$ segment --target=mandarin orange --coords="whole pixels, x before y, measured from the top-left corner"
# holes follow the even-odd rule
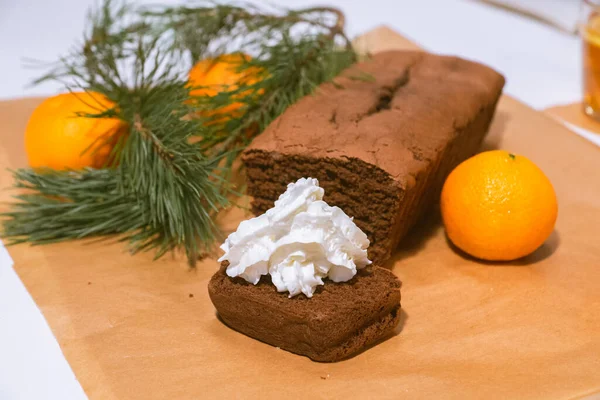
[[[25,148],[30,166],[34,168],[45,167],[59,170],[66,169],[80,169],[86,167],[101,168],[106,164],[117,135],[125,130],[126,125],[123,121],[113,118],[89,118],[77,115],[77,113],[97,114],[113,107],[113,103],[101,94],[93,92],[71,92],[58,95],[45,99],[33,112],[29,119],[25,132]]]
[[[485,260],[513,260],[526,256],[540,247],[553,231],[558,211],[556,194],[550,181],[542,171],[531,161],[525,157],[500,150],[483,152],[463,162],[451,172],[444,185],[441,196],[441,211],[448,238],[460,249],[477,258]]]
[[[238,53],[221,55],[215,58],[202,60],[196,63],[189,72],[188,81],[191,86],[196,87],[190,91],[190,95],[195,96],[207,96],[211,97],[223,92],[230,92],[238,89],[240,85],[251,85],[258,82],[259,70],[252,67],[239,72],[240,65],[252,59],[249,55]],[[225,117],[230,116],[239,117],[241,114],[239,110],[243,104],[240,102],[235,102],[219,109],[216,113]],[[208,115],[214,115],[214,113]]]

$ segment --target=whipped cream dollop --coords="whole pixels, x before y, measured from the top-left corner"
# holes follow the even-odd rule
[[[236,232],[231,233],[221,247],[225,253],[218,261],[230,261],[226,271],[229,277],[240,277],[253,284],[257,284],[262,275],[270,274],[273,282],[279,292],[289,292],[289,297],[302,293],[311,298],[318,284],[323,286],[326,277],[335,282],[341,282],[351,280],[359,269],[371,263],[367,256],[368,240],[366,234],[359,229],[350,217],[339,208],[330,206],[322,200],[325,191],[318,184],[318,180],[313,178],[301,178],[297,182],[289,184],[286,190],[266,213],[258,217],[241,222]]]

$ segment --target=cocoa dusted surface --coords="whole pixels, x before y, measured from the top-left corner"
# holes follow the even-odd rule
[[[288,299],[288,293],[278,293],[269,276],[263,276],[257,285],[253,285],[240,278],[230,278],[225,274],[226,262],[212,278],[208,287],[210,297],[222,320],[230,327],[253,338],[294,353],[306,356],[316,361],[331,362],[342,360],[355,354],[375,343],[392,335],[400,319],[400,281],[390,271],[377,267],[371,267],[361,270],[350,282],[334,283],[327,280],[310,299],[302,294]]]
[[[253,198],[253,210],[257,215],[269,208],[289,183],[301,177],[316,177],[324,189],[326,202],[344,209],[367,234],[371,242],[369,255],[378,266],[386,261],[406,233],[438,198],[444,179],[455,166],[477,152],[488,129],[504,84],[504,78],[493,70],[480,64],[457,58],[412,51],[392,51],[375,54],[371,59],[351,67],[336,78],[336,84],[322,84],[315,95],[305,97],[289,108],[253,141],[242,157],[247,172],[248,192]]]
[[[486,107],[495,104],[504,83],[503,77],[488,67],[455,57],[441,56],[415,51],[389,51],[376,54],[369,60],[353,66],[336,79],[337,87],[332,84],[320,85],[316,96],[308,96],[292,106],[253,141],[248,151],[255,149],[286,154],[297,154],[331,158],[358,159],[377,166],[388,173],[405,189],[413,184],[417,174],[445,145],[459,130],[463,129]]]

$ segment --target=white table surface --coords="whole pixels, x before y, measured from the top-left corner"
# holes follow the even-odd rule
[[[579,40],[543,24],[481,4],[466,0],[326,0],[317,2],[338,5],[347,15],[349,33],[353,36],[382,24],[390,26],[429,50],[440,53],[454,54],[485,63],[497,69],[507,77],[506,92],[535,108],[541,109],[549,106],[574,102],[580,99],[581,87],[580,78],[581,58]],[[82,399],[86,398],[43,317],[12,268],[12,263],[4,249],[0,246],[0,399]],[[61,87],[49,84],[33,88],[25,88],[38,72],[22,68],[22,59],[26,57],[52,61],[79,38],[84,26],[84,14],[94,0],[0,0],[0,99],[57,93]],[[270,1],[296,8],[311,5],[318,1],[304,0]],[[588,135],[589,139],[600,145],[599,137]],[[545,3],[551,6],[552,1],[538,0]]]

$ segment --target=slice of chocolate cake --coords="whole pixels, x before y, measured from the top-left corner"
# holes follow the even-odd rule
[[[311,299],[302,294],[289,298],[287,293],[280,293],[272,283],[269,274],[262,277],[256,286],[241,278],[230,278],[226,273],[227,261],[211,279],[208,288],[210,297],[222,320],[233,329],[261,341],[291,352],[307,356],[315,361],[328,362],[338,361],[353,355],[380,340],[392,335],[400,317],[400,281],[388,270],[376,267],[359,270],[352,280],[340,283],[328,281],[317,289]]]
[[[444,180],[451,170],[462,161],[477,152],[491,122],[504,82],[503,77],[488,67],[454,57],[438,56],[420,52],[392,51],[377,54],[367,61],[349,68],[332,84],[323,84],[315,96],[307,96],[291,107],[254,140],[243,156],[248,178],[248,193],[253,197],[252,210],[258,215],[269,209],[288,183],[304,176],[317,177],[326,192],[325,200],[355,217],[355,222],[370,238],[369,258],[379,265],[387,260],[401,239],[417,220],[437,199]]]

